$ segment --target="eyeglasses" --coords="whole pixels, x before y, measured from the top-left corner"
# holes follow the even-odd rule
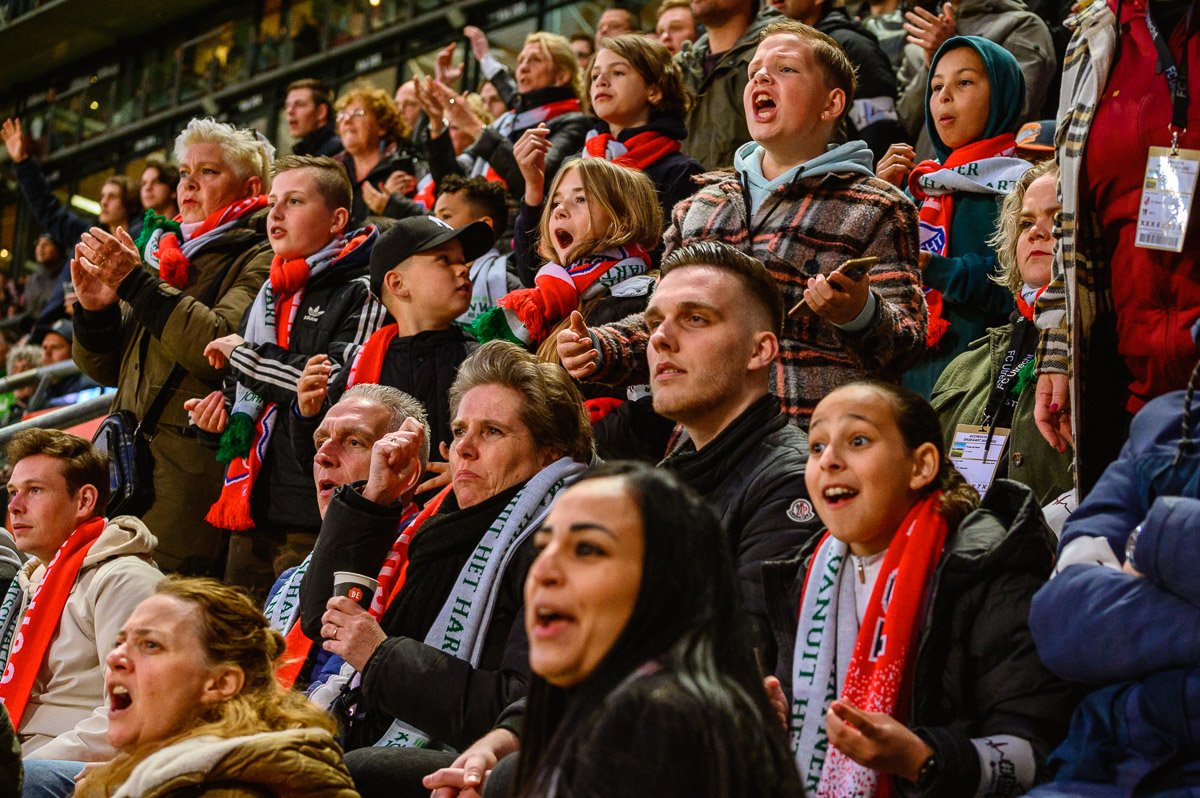
[[[353,111],[344,111],[337,113],[335,118],[338,123],[342,123],[351,119],[363,117],[367,113],[364,109],[360,108]]]

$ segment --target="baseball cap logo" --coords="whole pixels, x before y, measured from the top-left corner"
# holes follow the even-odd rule
[[[441,226],[447,229],[453,230],[454,228],[442,219],[434,216],[430,216],[426,218],[428,218],[432,221]]]

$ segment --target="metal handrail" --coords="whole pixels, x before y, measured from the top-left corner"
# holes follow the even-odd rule
[[[6,445],[11,438],[19,432],[30,429],[65,429],[108,414],[112,401],[112,395],[102,395],[79,403],[50,411],[29,419],[0,428],[0,448]]]
[[[0,378],[0,395],[15,389],[38,383],[44,378],[55,379],[72,376],[80,372],[79,366],[72,359],[48,365]]]

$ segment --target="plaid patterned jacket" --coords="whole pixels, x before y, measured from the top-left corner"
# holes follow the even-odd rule
[[[752,239],[747,228],[746,208],[737,175],[733,171],[711,172],[696,178],[701,187],[692,197],[677,204],[665,240],[666,252],[695,241],[720,240],[762,260],[778,282],[788,308],[801,300],[808,277],[832,272],[848,258],[878,256],[881,262],[870,272],[871,286],[879,303],[872,323],[863,332],[849,333],[810,313],[785,321],[779,356],[773,367],[771,391],[781,397],[782,409],[805,427],[815,405],[834,388],[856,377],[869,376],[896,381],[924,351],[927,313],[920,286],[917,213],[913,204],[893,187],[873,177],[842,173],[797,180],[780,190],[786,193],[776,208],[774,196],[765,200],[754,219],[755,233]],[[640,315],[594,330],[601,354],[601,366],[590,379],[610,384],[648,383],[645,351],[649,334]]]

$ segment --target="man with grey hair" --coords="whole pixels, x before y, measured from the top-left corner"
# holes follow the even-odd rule
[[[333,574],[337,571],[350,571],[373,577],[378,574],[396,538],[397,530],[417,511],[412,497],[428,462],[430,437],[425,411],[420,402],[398,389],[380,384],[360,384],[350,389],[329,409],[313,437],[316,451],[312,470],[323,524],[312,554],[276,591],[298,590],[299,626],[309,640],[320,640],[320,619],[333,592]],[[275,599],[268,603],[268,616],[282,633],[295,623],[276,623]]]

